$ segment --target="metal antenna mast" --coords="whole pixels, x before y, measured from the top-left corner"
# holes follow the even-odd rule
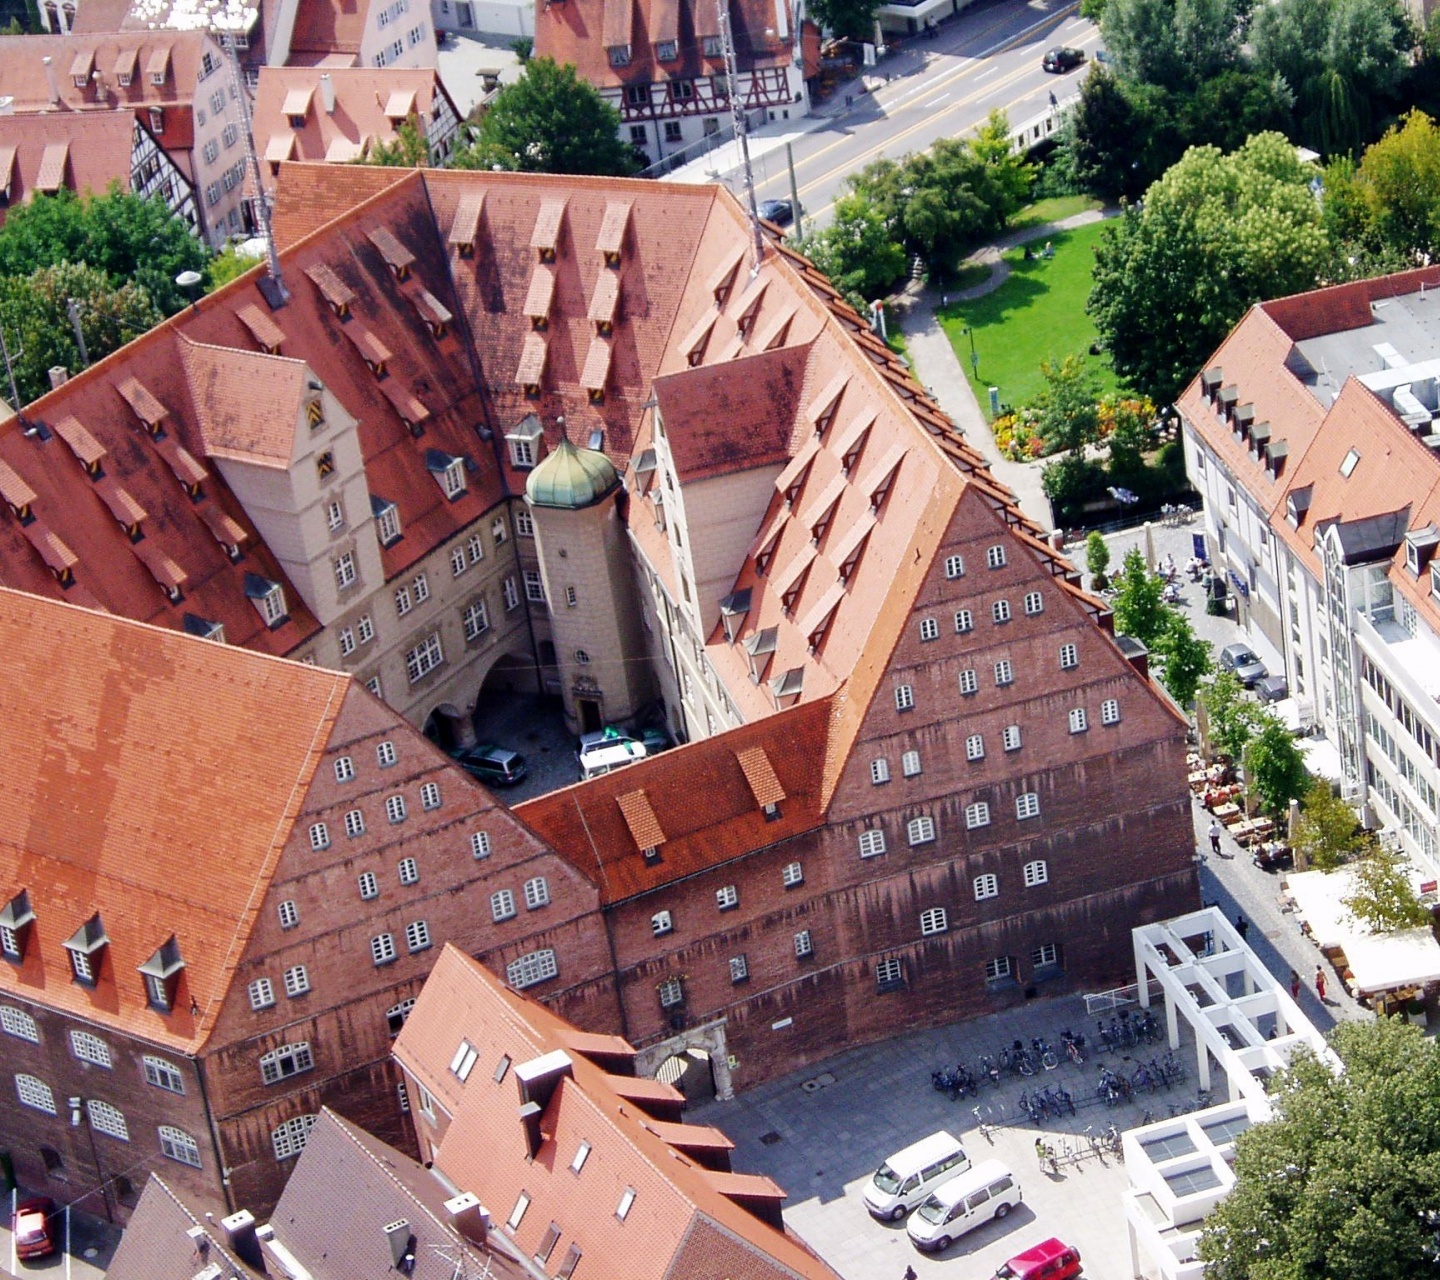
[[[717,4],[721,39],[726,72],[727,89],[733,128],[741,147],[746,198],[752,231],[754,258],[753,271],[758,272],[764,256],[764,239],[759,217],[746,123],[738,92],[736,59],[729,13],[729,0],[716,0]]]

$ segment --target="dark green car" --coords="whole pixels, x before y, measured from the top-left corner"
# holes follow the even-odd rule
[[[483,743],[467,748],[459,748],[451,752],[451,757],[476,779],[491,785],[506,786],[517,784],[524,779],[528,771],[524,756],[512,750],[489,743]]]

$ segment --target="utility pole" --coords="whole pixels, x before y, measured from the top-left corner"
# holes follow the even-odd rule
[[[764,240],[760,222],[744,112],[738,95],[738,78],[729,12],[729,0],[716,0],[726,72],[727,88],[733,127],[741,147],[746,198],[751,223],[754,258],[752,273],[758,272],[764,257]]]
[[[88,1108],[83,1098],[71,1095],[68,1099],[71,1111],[71,1127],[79,1127],[83,1121],[87,1134],[107,1220],[113,1224],[115,1220],[111,1204],[108,1185],[103,1170],[98,1149],[88,1114]]]
[[[11,397],[11,407],[17,415],[21,414],[23,408],[20,399],[13,369],[13,360],[4,337],[3,326],[0,326],[0,354],[3,358],[7,375]],[[14,360],[23,357],[23,349],[15,353]]]
[[[80,306],[74,298],[67,298],[66,304],[68,316],[72,325],[82,368],[88,367],[89,362],[87,350],[81,329],[80,312]]]
[[[802,218],[802,209],[799,196],[792,146],[791,142],[786,142],[785,149],[788,169],[792,208],[795,231],[798,237],[803,237],[804,232]]]
[[[233,38],[216,34],[212,28],[212,33],[221,45],[227,60],[232,90],[240,106],[247,164],[255,191],[255,208],[266,250],[269,272],[268,277],[259,284],[272,310],[278,309],[287,303],[290,295],[284,284],[272,227],[270,207],[262,183],[261,168],[255,146],[248,91],[240,71]]]

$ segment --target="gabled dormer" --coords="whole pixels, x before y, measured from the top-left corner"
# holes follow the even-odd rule
[[[27,891],[22,889],[0,911],[0,957],[16,964],[23,962],[33,930],[35,914],[31,906]]]
[[[162,1013],[170,1013],[174,1009],[181,975],[185,966],[174,934],[138,968],[144,982],[147,1000],[151,1008]]]
[[[1407,532],[1405,540],[1406,568],[1417,580],[1429,565],[1440,542],[1440,530],[1432,520],[1424,527]]]
[[[102,971],[105,953],[109,943],[100,914],[96,911],[63,945],[67,950],[73,979],[77,984],[93,988],[98,984]]]

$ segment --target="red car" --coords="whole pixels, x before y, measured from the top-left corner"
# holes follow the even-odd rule
[[[999,1268],[995,1274],[995,1280],[1067,1280],[1080,1274],[1081,1258],[1078,1250],[1054,1237],[1013,1257]]]
[[[12,1225],[16,1255],[19,1259],[36,1259],[51,1256],[57,1249],[54,1224],[56,1209],[55,1203],[49,1197],[35,1197],[20,1201],[15,1210]]]

